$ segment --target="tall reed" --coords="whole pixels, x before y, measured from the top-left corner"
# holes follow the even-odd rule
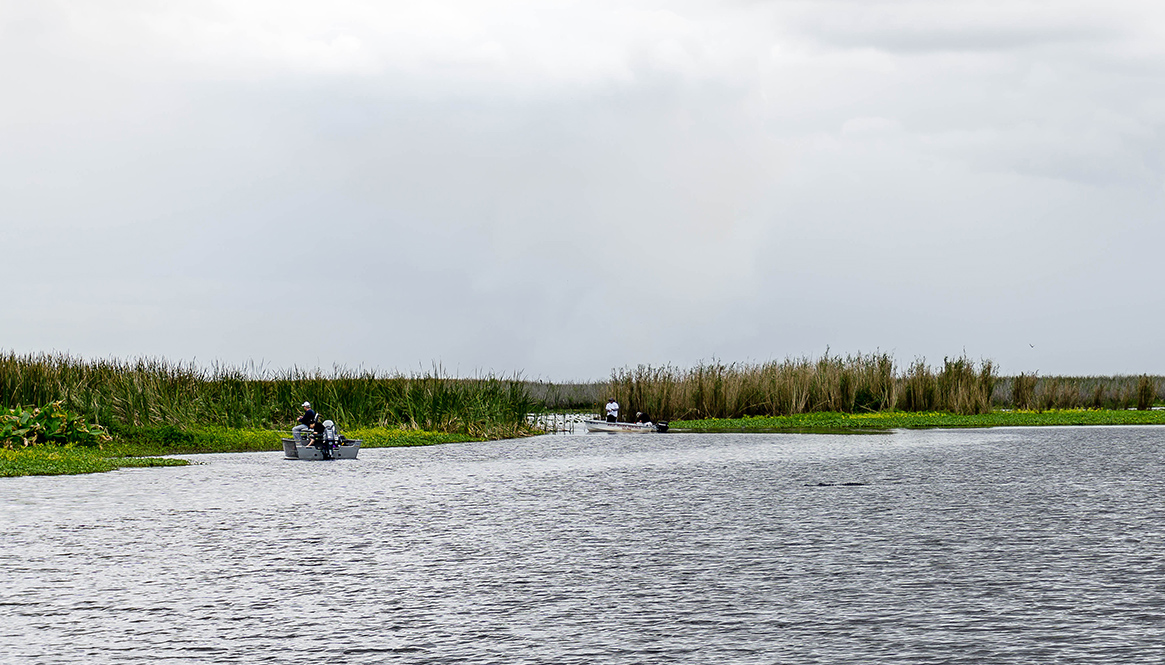
[[[921,359],[917,359],[901,379],[900,398],[898,402],[898,408],[904,411],[921,412],[934,410],[938,403],[938,390],[937,377],[931,368]]]
[[[1156,398],[1156,389],[1154,381],[1147,375],[1142,375],[1138,381],[1137,396],[1137,410],[1149,410],[1152,406]]]
[[[995,367],[989,360],[977,364],[965,358],[945,359],[943,368],[936,372],[919,359],[900,376],[890,355],[881,353],[834,356],[827,354],[816,360],[805,358],[754,364],[710,362],[685,370],[670,366],[656,367],[644,366],[614,370],[606,391],[624,406],[624,413],[629,416],[641,411],[656,419],[732,418],[756,415],[787,415],[820,411],[867,412],[898,408],[911,411],[948,410],[958,413],[981,413],[990,410],[995,378]]]
[[[1022,409],[1030,409],[1035,402],[1035,391],[1038,379],[1038,374],[1030,374],[1022,373],[1012,379],[1012,384],[1011,395],[1013,408]]]
[[[1161,393],[1165,378],[1148,376],[1079,377],[1041,376],[1026,373],[1011,377],[999,376],[992,360],[974,361],[966,357],[947,358],[936,368],[919,358],[901,372],[888,354],[827,355],[815,360],[803,358],[757,364],[712,362],[689,368],[641,366],[614,370],[596,407],[610,395],[622,404],[625,418],[641,411],[656,419],[733,418],[758,415],[775,416],[827,411],[860,412],[894,409],[913,412],[942,411],[965,415],[986,413],[995,408],[1050,410],[1072,408],[1149,409]]]
[[[521,380],[490,377],[470,379],[450,378],[435,370],[432,374],[407,376],[335,368],[329,373],[294,369],[274,373],[219,364],[209,368],[159,359],[88,361],[61,354],[20,355],[0,353],[0,407],[33,406],[59,401],[69,410],[82,413],[93,422],[114,427],[217,425],[231,427],[287,427],[302,411],[299,404],[309,400],[322,416],[336,420],[345,427],[395,426],[478,435],[516,434],[527,428],[526,414],[537,408]]]
[[[937,378],[937,410],[966,415],[985,413],[991,411],[991,399],[995,384],[995,368],[991,361],[985,360],[976,368],[975,363],[965,357],[953,359],[944,358],[944,364]]]
[[[1144,376],[1058,376],[1039,377],[1035,374],[1023,374],[1013,377],[1000,377],[993,399],[993,407],[1043,410],[1071,408],[1126,409],[1141,406],[1148,408],[1155,402],[1165,381],[1162,377]]]

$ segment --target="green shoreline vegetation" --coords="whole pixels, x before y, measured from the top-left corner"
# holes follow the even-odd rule
[[[266,452],[282,450],[281,438],[288,432],[249,428],[210,427],[185,429],[164,427],[141,430],[131,439],[115,439],[99,447],[33,445],[0,449],[0,477],[32,475],[59,475],[102,472],[123,468],[188,465],[190,461],[168,456],[213,453]],[[462,434],[386,428],[355,428],[344,433],[351,438],[362,439],[364,448],[417,446],[478,441],[485,439]]]
[[[156,459],[151,456],[282,449],[279,439],[287,434],[302,410],[299,404],[309,400],[321,417],[336,420],[346,437],[363,439],[365,447],[424,445],[516,437],[536,434],[526,415],[539,409],[522,380],[491,377],[464,379],[443,376],[439,369],[427,375],[407,375],[335,369],[330,373],[296,370],[274,372],[217,365],[209,369],[157,359],[88,361],[62,354],[17,355],[0,353],[0,429],[0,476],[92,472],[132,466],[183,464],[184,460]],[[56,412],[76,429],[83,423],[95,436],[39,436],[25,427],[26,414]]]
[[[670,426],[677,431],[705,432],[835,432],[888,431],[898,429],[929,429],[1052,426],[1133,425],[1165,425],[1165,410],[1064,409],[1043,411],[1019,410],[966,415],[943,412],[897,412],[893,411],[864,413],[819,412],[784,416],[756,416],[728,419],[712,419],[671,421]]]
[[[1081,377],[997,376],[994,363],[959,357],[932,368],[920,359],[901,371],[888,354],[804,358],[758,364],[702,363],[691,369],[643,366],[616,370],[608,382],[558,384],[489,377],[470,379],[450,378],[439,372],[410,376],[335,368],[331,373],[296,370],[274,372],[217,365],[210,369],[154,359],[86,361],[66,355],[20,355],[0,353],[0,476],[88,473],[134,467],[181,465],[189,462],[168,456],[213,452],[277,451],[305,400],[368,447],[425,445],[519,437],[539,433],[528,416],[562,410],[599,410],[609,395],[617,398],[626,415],[641,411],[685,431],[884,431],[902,428],[990,427],[1005,426],[1165,424],[1165,411],[1150,410],[1161,393],[1162,378],[1149,376]]]

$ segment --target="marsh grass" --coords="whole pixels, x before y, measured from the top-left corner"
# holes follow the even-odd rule
[[[886,355],[835,357],[828,355],[818,360],[800,359],[758,365],[714,362],[683,370],[672,366],[654,367],[643,365],[614,371],[606,391],[623,405],[626,414],[642,411],[657,419],[734,417],[769,414],[785,414],[815,411],[876,411],[894,406],[896,391],[893,361]]]
[[[89,421],[106,427],[115,435],[137,428],[170,426],[182,429],[207,426],[238,428],[289,428],[301,412],[300,403],[310,401],[318,413],[347,427],[400,427],[494,438],[527,433],[526,414],[537,407],[521,380],[490,377],[467,379],[446,377],[439,368],[429,374],[408,376],[336,368],[330,373],[296,370],[270,372],[224,365],[202,368],[193,364],[156,359],[88,361],[61,354],[17,355],[11,352],[0,356],[0,407],[37,406],[59,401],[70,411],[83,414]]]
[[[787,416],[810,413],[941,412],[959,415],[987,414],[998,408],[1041,411],[1088,408],[1118,410],[1133,408],[1150,409],[1160,395],[1163,378],[1150,376],[1078,377],[1040,377],[1035,373],[1002,378],[991,360],[974,361],[966,357],[944,358],[941,365],[933,366],[918,358],[902,371],[888,354],[828,355],[816,360],[805,358],[757,364],[710,362],[691,368],[641,366],[616,370],[593,408],[598,409],[607,396],[614,396],[628,417],[641,411],[658,420],[690,420],[760,416]]]
[[[623,405],[626,415],[641,411],[661,420],[719,418],[823,412],[868,413],[897,409],[909,411],[940,410],[971,414],[989,411],[996,377],[994,365],[989,361],[977,363],[966,358],[945,359],[942,367],[935,370],[919,359],[900,375],[889,354],[878,353],[840,357],[827,354],[818,360],[803,358],[757,364],[726,364],[716,361],[685,370],[669,366],[658,367],[642,366],[614,371],[607,392]]]
[[[1018,409],[1030,409],[1035,402],[1035,390],[1038,380],[1038,375],[1022,373],[1013,378],[1011,388],[1012,407]]]
[[[1014,377],[1000,377],[991,403],[995,408],[1030,409],[1041,411],[1056,409],[1078,409],[1083,408],[1117,410],[1124,410],[1136,407],[1149,410],[1156,402],[1165,379],[1149,375],[1135,376],[1061,376],[1039,377],[1035,375],[1022,374]]]
[[[1156,399],[1156,389],[1155,382],[1147,375],[1142,375],[1138,381],[1137,394],[1137,409],[1142,411],[1151,409],[1153,404]]]
[[[549,381],[525,381],[524,385],[532,400],[546,411],[553,412],[588,411],[595,405],[605,400],[606,382],[570,382],[556,383]]]
[[[490,377],[467,379],[445,377],[441,370],[408,376],[336,368],[331,372],[292,370],[272,372],[250,367],[216,365],[208,369],[193,364],[154,359],[88,361],[61,354],[0,355],[0,408],[33,407],[58,402],[67,410],[107,429],[117,440],[155,444],[162,450],[180,448],[192,431],[218,427],[235,431],[288,429],[301,411],[299,404],[309,400],[323,417],[334,419],[346,430],[366,428],[436,432],[474,439],[504,438],[534,433],[529,414],[585,408],[597,410],[609,395],[617,398],[626,417],[640,410],[657,420],[781,416],[811,413],[947,412],[966,415],[983,414],[995,409],[1149,409],[1161,393],[1162,377],[1040,377],[1035,374],[1000,378],[992,361],[973,361],[965,357],[947,358],[935,368],[919,358],[901,371],[891,356],[882,353],[791,359],[758,364],[710,362],[686,370],[670,365],[616,369],[608,382],[559,384]]]

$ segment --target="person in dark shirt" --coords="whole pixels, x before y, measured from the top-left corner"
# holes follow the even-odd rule
[[[306,432],[311,429],[316,422],[316,414],[312,409],[310,403],[305,401],[302,405],[305,413],[296,420],[299,424],[293,427],[292,433],[294,438],[298,441],[304,441]]]
[[[332,445],[325,439],[326,429],[322,421],[317,417],[311,427],[314,436],[312,445],[318,448],[321,452],[324,459],[332,459]]]

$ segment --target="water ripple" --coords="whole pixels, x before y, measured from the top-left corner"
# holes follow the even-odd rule
[[[201,456],[198,466],[125,471],[84,477],[0,479],[0,566],[0,663],[254,663],[649,663],[1158,663],[1165,627],[1164,429],[1148,427],[899,432],[889,436],[755,435],[557,436],[482,444],[362,451],[360,460],[329,463],[286,462],[276,453]]]

